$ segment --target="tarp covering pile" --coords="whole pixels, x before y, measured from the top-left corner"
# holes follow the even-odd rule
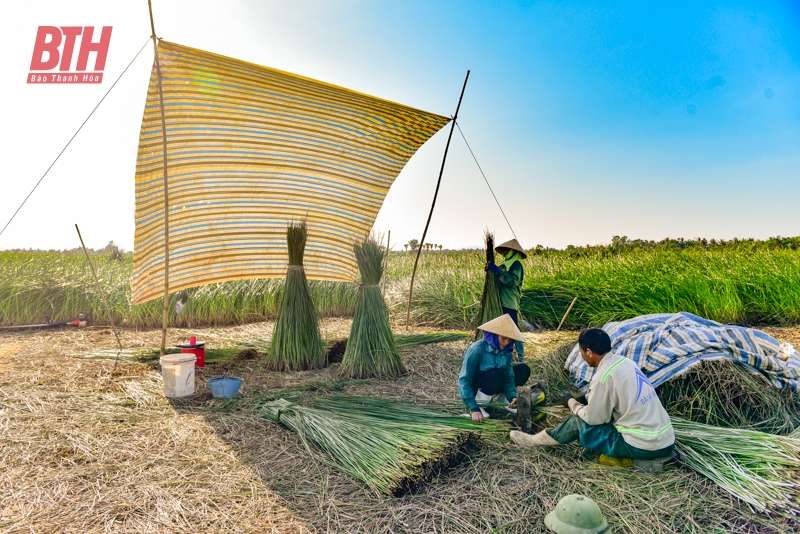
[[[777,356],[784,350],[779,341],[761,331],[733,325],[725,325],[685,312],[673,314],[658,314],[646,315],[620,322],[610,322],[602,328],[610,335],[613,353],[634,361],[647,376],[653,386],[657,386],[688,371],[691,367],[703,361],[729,359],[741,364],[751,371],[762,375],[778,388],[787,387],[796,392],[800,383],[800,356],[790,344],[785,347],[789,354],[786,362]],[[580,389],[588,384],[595,370],[587,365],[581,357],[576,344],[566,361],[565,367],[569,372],[573,383]]]
[[[352,244],[362,241],[369,233],[390,186],[415,151],[450,120],[445,117],[289,73],[162,41],[158,48],[162,77],[168,146],[170,273],[170,291],[233,279],[283,277],[287,271],[285,230],[290,221],[307,218],[309,230],[304,269],[309,279],[352,281],[357,273]],[[132,298],[135,305],[163,295],[164,247],[162,132],[156,69],[154,63],[141,129],[135,181],[135,249]]]

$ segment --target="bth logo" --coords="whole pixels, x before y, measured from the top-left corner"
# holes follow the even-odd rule
[[[112,30],[112,26],[104,26],[98,42],[93,42],[94,26],[83,27],[67,26],[62,27],[48,26],[39,26],[37,34],[27,83],[62,83],[66,84],[87,83],[102,83],[103,73],[106,61]],[[74,71],[71,69],[76,41],[80,35],[80,46]],[[86,72],[91,52],[95,52],[93,71]]]

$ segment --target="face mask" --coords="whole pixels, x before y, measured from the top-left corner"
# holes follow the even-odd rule
[[[521,261],[521,254],[517,251],[513,250],[509,250],[508,254],[505,257],[504,265],[508,271],[516,261]]]

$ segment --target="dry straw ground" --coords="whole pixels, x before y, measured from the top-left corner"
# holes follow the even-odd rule
[[[306,451],[295,434],[259,417],[258,408],[265,399],[283,395],[306,396],[338,391],[410,401],[457,400],[455,379],[466,343],[419,347],[403,352],[408,374],[398,379],[356,381],[338,378],[335,368],[296,373],[267,372],[255,361],[237,361],[230,372],[246,380],[238,400],[212,400],[204,379],[223,373],[221,365],[199,371],[195,397],[171,404],[161,393],[160,375],[149,365],[122,361],[112,381],[113,361],[85,358],[114,347],[113,335],[101,328],[81,331],[37,332],[0,335],[0,532],[436,532],[546,532],[541,520],[562,496],[575,491],[594,496],[617,532],[785,532],[788,526],[754,514],[698,475],[674,467],[657,476],[604,467],[573,446],[550,452],[519,450],[505,440],[484,444],[458,466],[413,495],[398,499],[377,496],[358,482],[331,469]],[[191,332],[215,347],[271,336],[271,322]],[[535,357],[576,336],[573,332],[527,334],[527,354]],[[122,337],[125,348],[155,346],[159,340],[159,331],[124,331]],[[323,320],[322,333],[327,339],[347,336],[348,320]],[[770,333],[788,341],[800,342],[800,330],[770,329]],[[185,341],[190,331],[173,330],[169,342]]]

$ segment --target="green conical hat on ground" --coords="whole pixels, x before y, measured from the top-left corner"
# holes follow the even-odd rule
[[[557,534],[610,534],[611,530],[600,509],[594,501],[581,495],[573,494],[560,499],[554,510],[545,517],[545,524],[549,529]]]

